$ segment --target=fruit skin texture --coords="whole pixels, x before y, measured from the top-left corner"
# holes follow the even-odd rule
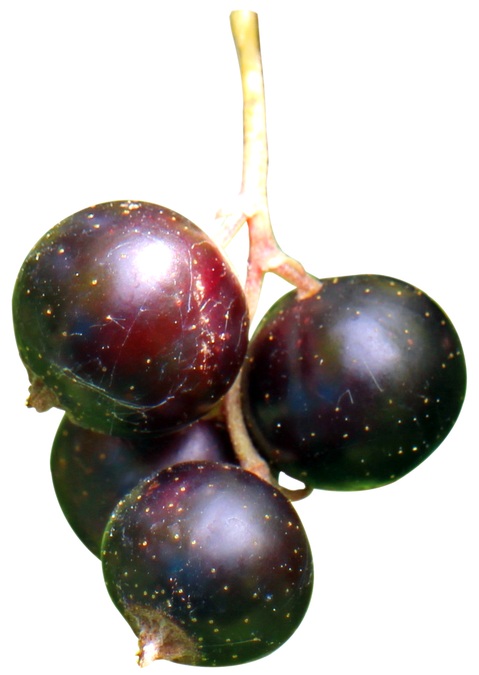
[[[246,301],[241,285],[226,259],[212,240],[189,220],[169,209],[145,202],[118,201],[87,208],[62,221],[41,239],[26,258],[18,276],[13,295],[13,317],[18,350],[32,381],[30,404],[40,410],[56,405],[66,411],[77,423],[100,432],[129,437],[143,433],[165,433],[187,425],[205,415],[226,392],[238,373],[247,348],[248,324]]]
[[[131,439],[106,435],[86,429],[75,424],[65,415],[60,424],[53,444],[50,462],[53,483],[57,498],[64,514],[70,525],[80,539],[95,556],[100,557],[103,532],[110,516],[119,501],[142,480],[177,462],[200,460],[237,463],[225,425],[214,420],[199,420],[185,429],[162,437],[142,437]]]
[[[249,429],[258,448],[276,469],[305,482],[308,486],[333,490],[358,490],[378,487],[399,479],[417,466],[436,449],[450,431],[460,412],[466,389],[466,367],[459,338],[452,324],[441,308],[425,293],[402,281],[378,275],[359,275],[326,280],[319,294],[298,302],[293,292],[284,296],[265,315],[252,338],[242,380],[243,406]]]
[[[173,466],[137,487],[116,509],[105,532],[102,557],[104,576],[111,598],[140,639],[140,665],[146,665],[158,657],[198,666],[223,666],[244,663],[268,655],[286,641],[300,624],[310,601],[313,579],[311,550],[301,522],[289,501],[277,490],[253,474],[229,464],[191,462]]]

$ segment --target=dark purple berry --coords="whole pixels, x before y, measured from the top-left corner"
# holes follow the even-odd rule
[[[310,547],[300,520],[290,503],[278,490],[247,471],[227,464],[193,462],[175,465],[141,484],[117,506],[105,532],[102,557],[105,580],[112,600],[139,638],[141,666],[159,658],[203,666],[224,666],[244,663],[267,655],[286,641],[300,624],[307,609],[312,591],[313,571]]]
[[[64,514],[72,528],[81,540],[96,556],[100,557],[102,535],[111,513],[119,501],[136,486],[138,482],[175,463],[193,460],[204,460],[235,463],[234,453],[225,425],[214,420],[201,420],[182,430],[163,437],[143,437],[131,439],[100,434],[76,425],[65,415],[56,434],[51,453],[51,473],[56,494]]]
[[[312,487],[339,490],[357,490],[377,487],[399,479],[417,466],[439,446],[454,425],[462,406],[466,388],[466,366],[459,337],[445,312],[425,293],[402,281],[373,274],[325,280],[319,295],[298,302],[294,292],[285,295],[265,314],[251,342],[242,380],[244,410],[251,433],[258,448],[278,471],[283,471]]]
[[[14,328],[19,351],[32,383],[30,404],[41,410],[57,404],[82,426],[114,435],[131,436],[144,433],[165,433],[188,424],[205,415],[226,392],[237,375],[246,351],[248,335],[247,307],[241,285],[226,259],[211,239],[186,218],[166,208],[149,203],[128,201],[101,204],[74,214],[49,231],[37,244],[27,257],[18,276],[13,298]]]

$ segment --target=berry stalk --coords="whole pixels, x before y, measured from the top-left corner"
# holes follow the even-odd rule
[[[256,311],[264,277],[267,272],[273,272],[294,285],[300,298],[307,298],[321,290],[321,283],[307,273],[299,262],[284,253],[277,244],[271,224],[267,195],[268,149],[267,141],[264,84],[259,34],[258,15],[254,12],[246,10],[235,10],[230,15],[231,27],[239,62],[243,94],[243,168],[241,188],[233,209],[228,213],[221,209],[216,216],[225,218],[216,237],[217,243],[225,248],[246,221],[249,234],[249,253],[245,291],[250,319],[252,319]],[[243,417],[241,406],[240,374],[225,398],[225,412],[232,443],[241,466],[271,483],[275,483],[267,463],[259,456],[250,439]],[[291,499],[299,499],[309,494],[310,490],[288,491],[281,488]]]
[[[227,214],[224,209],[218,212],[217,216],[225,219],[215,239],[223,247],[227,245],[246,221],[248,225],[250,246],[245,290],[251,320],[255,314],[264,276],[268,272],[273,272],[295,286],[300,297],[309,297],[320,290],[322,284],[307,273],[299,262],[284,253],[277,244],[270,220],[267,196],[268,149],[267,140],[264,85],[257,14],[247,10],[235,10],[230,15],[231,27],[239,61],[243,94],[243,162],[242,185],[234,207]]]

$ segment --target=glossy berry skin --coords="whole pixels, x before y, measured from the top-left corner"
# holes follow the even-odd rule
[[[299,625],[307,609],[312,591],[313,571],[310,547],[302,525],[290,502],[277,490],[251,473],[229,464],[192,462],[173,466],[136,488],[115,510],[105,533],[103,544],[103,567],[106,584],[112,599],[139,638],[141,665],[146,665],[157,657],[200,666],[222,666],[240,664],[265,656],[285,642]]]
[[[212,420],[199,420],[185,429],[160,437],[143,437],[131,439],[106,435],[86,429],[75,424],[65,415],[61,422],[54,440],[51,456],[51,471],[55,492],[66,519],[79,538],[96,556],[100,557],[102,536],[109,517],[119,501],[142,480],[177,462],[200,460],[236,463],[234,453],[226,428],[222,423]]]
[[[20,354],[32,381],[30,404],[41,410],[53,404],[64,409],[77,423],[97,431],[124,436],[133,436],[145,433],[165,433],[186,425],[206,414],[225,393],[235,378],[244,358],[248,336],[247,307],[241,284],[217,246],[205,233],[184,217],[166,208],[145,202],[120,201],[97,205],[74,214],[49,231],[27,256],[17,279],[13,299],[14,328]]]
[[[308,486],[334,490],[358,490],[378,487],[395,481],[416,467],[437,448],[452,428],[460,412],[466,389],[466,367],[459,338],[447,315],[430,297],[407,283],[383,276],[360,275],[326,280],[318,295],[298,302],[294,292],[284,296],[264,316],[251,342],[242,382],[244,411],[255,443],[276,469],[305,482]]]

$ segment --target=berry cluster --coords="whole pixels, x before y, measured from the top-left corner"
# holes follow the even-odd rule
[[[313,589],[313,564],[307,536],[295,510],[275,480],[281,470],[313,489],[362,490],[393,482],[414,468],[441,443],[459,415],[466,388],[466,371],[460,341],[448,317],[430,297],[406,283],[381,276],[365,275],[323,280],[320,292],[301,300],[294,291],[280,299],[266,314],[248,344],[247,307],[242,287],[219,248],[195,225],[169,209],[138,202],[113,202],[75,213],[47,233],[27,256],[16,283],[13,300],[14,327],[19,351],[31,379],[30,405],[42,411],[54,404],[66,411],[53,444],[51,466],[55,490],[64,514],[80,539],[101,561],[109,595],[139,638],[139,665],[161,658],[194,665],[221,666],[247,662],[267,655],[286,641],[303,620]],[[253,441],[273,472],[270,483],[241,467],[224,421],[223,398],[242,367],[241,380],[243,413]]]
[[[24,261],[15,286],[13,300],[14,328],[19,351],[32,383],[28,404],[42,411],[53,405],[66,410],[52,448],[51,465],[54,487],[65,516],[83,543],[102,560],[104,575],[110,595],[139,638],[141,666],[159,658],[200,665],[228,665],[253,660],[272,652],[292,634],[304,616],[312,591],[312,557],[306,534],[289,500],[276,487],[240,467],[223,420],[222,399],[238,374],[247,352],[249,324],[244,290],[223,254],[210,238],[185,218],[165,208],[138,202],[115,202],[88,208],[59,223],[39,241]]]

